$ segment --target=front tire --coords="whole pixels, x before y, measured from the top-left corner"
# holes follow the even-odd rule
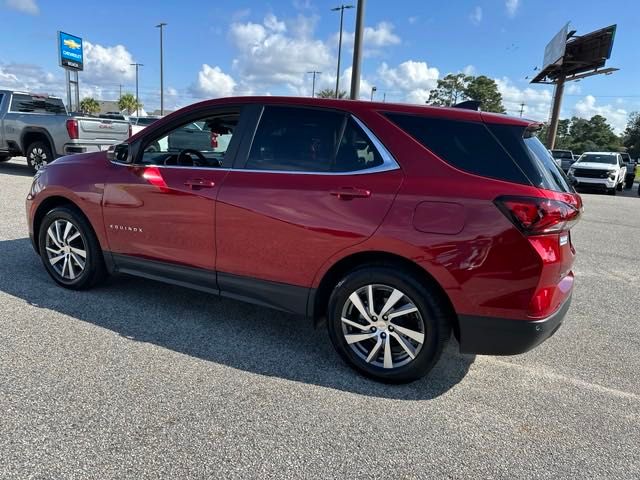
[[[72,207],[65,206],[55,208],[48,212],[41,223],[38,238],[40,255],[46,270],[56,283],[68,289],[81,290],[90,288],[104,279],[106,275],[106,271],[101,249],[95,233],[86,219],[78,210]]]
[[[1,155],[0,156],[0,163],[6,162],[10,160],[12,158],[11,156]]]
[[[610,195],[615,196],[617,193],[617,189],[615,186],[614,188],[608,189],[607,192]]]
[[[335,287],[328,304],[328,332],[335,349],[350,366],[366,376],[387,383],[404,383],[413,381],[426,375],[437,362],[451,333],[451,319],[446,306],[438,294],[410,274],[396,267],[384,266],[370,266],[355,270],[346,275]]]
[[[51,148],[46,141],[35,141],[27,147],[26,155],[27,163],[34,173],[53,161],[54,159]]]
[[[623,190],[623,186],[624,182],[620,182],[619,184],[618,182],[617,188],[616,186],[617,191],[621,191]]]

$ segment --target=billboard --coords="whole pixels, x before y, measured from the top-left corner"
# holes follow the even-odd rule
[[[78,37],[59,31],[58,34],[58,43],[59,63],[63,68],[71,70],[83,70],[83,47],[82,38]]]
[[[542,69],[543,70],[550,65],[561,64],[565,53],[569,24],[568,22],[551,40],[545,47],[544,57]]]

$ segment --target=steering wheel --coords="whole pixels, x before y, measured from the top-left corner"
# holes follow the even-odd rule
[[[177,165],[184,166],[203,166],[207,165],[207,160],[205,156],[199,151],[194,149],[183,149],[179,154],[176,161]],[[195,161],[191,156],[193,155],[197,157],[198,161]]]

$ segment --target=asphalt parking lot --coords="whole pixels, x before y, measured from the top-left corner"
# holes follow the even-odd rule
[[[386,386],[361,378],[342,363],[332,349],[327,334],[298,317],[155,282],[125,277],[112,278],[105,286],[86,293],[61,290],[50,280],[29,244],[23,203],[31,180],[25,162],[13,160],[0,168],[0,479],[247,478],[575,478],[640,479],[640,200],[635,189],[616,197],[585,193],[585,215],[571,234],[579,255],[576,266],[577,282],[573,305],[560,332],[536,350],[517,357],[460,356],[453,341],[435,370],[426,378],[410,385]]]

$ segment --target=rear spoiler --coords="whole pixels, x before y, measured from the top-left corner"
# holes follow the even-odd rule
[[[467,100],[454,105],[453,106],[452,108],[466,109],[469,110],[480,111],[480,107],[481,103],[480,101],[472,100]]]

